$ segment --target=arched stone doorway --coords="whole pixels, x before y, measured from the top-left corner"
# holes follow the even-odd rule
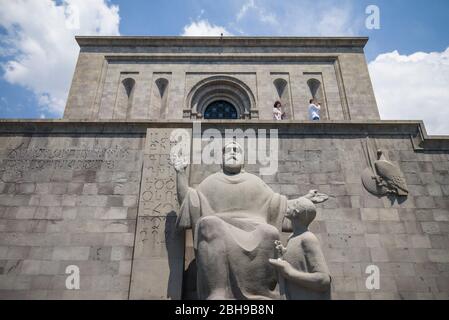
[[[214,76],[202,80],[193,87],[189,93],[186,100],[186,105],[184,111],[184,118],[201,119],[245,119],[258,118],[258,112],[254,95],[246,84],[235,78],[228,76]]]

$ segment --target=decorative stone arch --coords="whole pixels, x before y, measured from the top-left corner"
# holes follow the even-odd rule
[[[320,88],[321,90],[321,82],[318,80],[314,78],[312,78],[307,81],[307,82],[312,98],[317,99],[322,98]]]
[[[158,101],[154,101],[154,105],[158,106],[159,112],[159,118],[162,119],[166,119],[167,115],[167,107],[169,80],[165,78],[161,77],[162,78],[158,78],[155,82],[155,90],[157,90],[156,94],[154,95],[158,97]]]
[[[134,92],[136,87],[136,80],[133,78],[124,78],[121,82],[118,88],[117,96],[115,105],[113,113],[113,119],[130,119],[131,117],[133,105],[134,96]]]
[[[250,88],[243,82],[235,78],[228,76],[214,76],[204,79],[199,82],[192,88],[187,97],[184,113],[184,118],[191,118],[195,119],[202,118],[204,112],[208,106],[217,101],[225,101],[233,105],[237,111],[239,119],[245,119],[258,118],[258,111],[256,108],[256,103],[255,98]]]
[[[278,78],[273,81],[273,83],[274,85],[278,94],[279,98],[282,98],[285,94],[286,89],[288,84],[286,80],[281,78]]]
[[[135,88],[136,81],[132,78],[127,78],[123,80],[122,83],[126,91],[127,96],[130,97],[133,92],[134,86]]]

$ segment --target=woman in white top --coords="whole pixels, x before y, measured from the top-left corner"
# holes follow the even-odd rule
[[[276,101],[273,108],[273,119],[276,120],[283,120],[285,116],[285,111],[283,114],[282,109],[282,105],[280,101]]]

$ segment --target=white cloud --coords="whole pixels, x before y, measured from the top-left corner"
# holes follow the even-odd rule
[[[428,134],[449,134],[449,47],[443,52],[434,52],[430,53],[418,52],[411,55],[401,55],[396,51],[379,55],[376,59],[369,64],[369,68],[382,119],[395,119],[424,120]]]
[[[8,46],[0,51],[5,55],[14,55],[11,59],[2,66],[4,70],[4,77],[9,83],[23,86],[34,92],[43,111],[48,112],[55,116],[61,116],[63,111],[76,62],[79,48],[74,39],[75,35],[119,35],[119,10],[117,6],[109,4],[108,0],[64,0],[58,3],[51,0],[0,0],[0,24],[8,32],[1,40],[2,46]]]
[[[227,31],[224,27],[208,23],[210,22],[206,19],[201,19],[197,21],[192,21],[190,24],[185,26],[183,30],[182,36],[219,36],[222,34],[225,36],[231,36],[232,34]]]
[[[238,12],[236,17],[237,21],[241,20],[246,14],[248,11],[249,10],[255,8],[255,4],[254,0],[249,0],[240,8],[239,12]]]
[[[236,15],[235,20],[229,24],[237,30],[243,30],[244,34],[311,36],[347,36],[354,35],[361,24],[360,20],[355,18],[352,2],[345,0],[323,0],[319,2],[315,0],[303,0],[299,1],[295,0],[276,1],[264,0],[248,0],[241,6]]]
[[[267,10],[262,6],[260,6],[256,4],[255,0],[248,0],[240,9],[236,16],[236,20],[239,21],[243,19],[247,14],[251,14],[251,11],[255,14],[260,21],[260,22],[269,24],[273,25],[277,25],[278,23],[276,15],[273,13],[267,12]]]
[[[285,0],[281,1],[263,0],[247,0],[243,3],[235,1],[235,16],[228,21],[225,26],[216,25],[201,17],[205,10],[193,21],[184,27],[182,36],[218,36],[222,33],[226,35],[239,34],[243,35],[302,36],[351,36],[356,34],[363,22],[360,17],[354,16],[354,3],[348,0],[322,0],[318,2],[314,0]]]

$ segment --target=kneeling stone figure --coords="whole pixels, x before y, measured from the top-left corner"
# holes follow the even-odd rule
[[[293,232],[290,236],[287,243],[287,247],[284,247],[280,241],[275,242],[276,248],[278,252],[278,259],[269,259],[270,263],[275,267],[278,272],[281,295],[288,300],[326,300],[330,299],[331,278],[319,241],[315,235],[309,231],[309,226],[316,216],[316,208],[314,203],[324,202],[329,197],[316,191],[312,191],[306,196],[295,200],[289,201],[287,212],[285,218],[291,221]]]

